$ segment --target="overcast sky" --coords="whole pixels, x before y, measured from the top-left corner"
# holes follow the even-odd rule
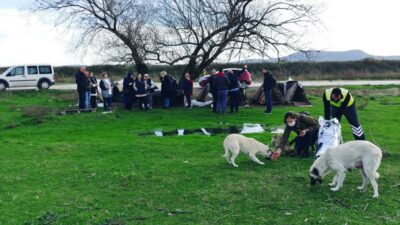
[[[324,10],[320,16],[324,28],[320,28],[310,36],[310,48],[335,51],[359,49],[373,55],[400,55],[400,30],[398,24],[400,20],[400,0],[325,0]],[[74,53],[71,46],[71,36],[53,27],[52,21],[30,14],[27,10],[30,6],[31,0],[0,0],[0,67],[17,64],[34,63],[50,63],[54,65],[87,64],[98,64],[103,63],[93,54],[83,55]]]

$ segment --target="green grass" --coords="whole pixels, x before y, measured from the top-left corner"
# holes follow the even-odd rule
[[[371,99],[364,109],[359,110],[360,119],[369,140],[373,140],[392,154],[384,159],[378,172],[382,175],[379,181],[380,199],[373,199],[371,186],[362,194],[355,189],[362,182],[358,172],[352,172],[347,177],[343,188],[338,192],[331,192],[327,184],[333,175],[328,176],[323,185],[315,188],[309,186],[308,170],[313,160],[283,157],[274,163],[269,161],[263,166],[257,165],[241,153],[237,161],[239,168],[232,167],[221,157],[223,153],[222,142],[226,135],[207,136],[197,135],[162,137],[144,137],[137,134],[158,128],[169,130],[180,128],[220,127],[245,123],[261,123],[271,127],[281,125],[284,112],[291,110],[307,110],[314,116],[320,115],[323,111],[319,96],[309,96],[315,106],[307,108],[276,107],[271,117],[264,115],[262,106],[239,110],[239,114],[220,116],[211,113],[209,109],[197,108],[190,110],[179,108],[168,110],[155,109],[150,112],[126,112],[118,108],[115,113],[106,115],[98,113],[55,116],[55,109],[65,108],[75,103],[73,92],[47,91],[0,92],[0,224],[222,224],[397,224],[400,218],[399,197],[400,170],[399,163],[399,114],[400,97],[378,97]],[[248,135],[266,143],[270,143],[271,133]],[[353,139],[345,119],[342,124],[345,141]],[[33,106],[47,107],[49,113],[35,114]]]

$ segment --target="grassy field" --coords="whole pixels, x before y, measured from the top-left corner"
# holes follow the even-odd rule
[[[225,135],[205,136],[200,134],[168,137],[140,136],[139,133],[162,129],[166,131],[179,128],[224,127],[246,123],[260,123],[272,128],[282,124],[282,116],[287,110],[308,111],[314,116],[321,115],[323,111],[319,96],[309,96],[314,106],[308,108],[276,107],[272,115],[266,117],[262,107],[253,107],[241,110],[238,114],[219,116],[211,113],[209,109],[197,108],[190,110],[179,108],[168,110],[155,109],[149,112],[116,110],[113,114],[102,114],[100,109],[97,113],[57,116],[57,110],[75,104],[75,93],[56,91],[20,91],[0,93],[0,224],[106,224],[110,225],[135,224],[398,224],[400,219],[399,194],[400,175],[399,120],[400,97],[387,96],[379,97],[362,96],[357,98],[360,102],[368,102],[359,111],[360,120],[367,134],[367,139],[372,140],[392,154],[383,159],[379,172],[382,176],[379,180],[380,199],[372,199],[372,186],[362,193],[355,189],[362,182],[358,172],[352,172],[347,176],[343,189],[338,192],[331,192],[327,184],[333,175],[328,176],[323,185],[313,188],[309,186],[308,170],[314,159],[306,159],[283,157],[274,162],[267,161],[265,166],[258,166],[243,155],[239,155],[237,162],[240,168],[231,167],[221,156],[223,152],[222,143]],[[345,119],[342,124],[345,142],[352,139],[350,129]],[[270,143],[271,133],[248,135],[266,143]]]

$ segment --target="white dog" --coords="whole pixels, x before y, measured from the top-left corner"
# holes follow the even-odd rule
[[[330,148],[314,162],[309,171],[309,175],[311,179],[311,184],[315,185],[316,181],[322,183],[323,177],[332,171],[336,171],[336,174],[330,186],[332,191],[337,191],[342,187],[346,172],[350,171],[355,168],[360,169],[360,171],[363,181],[362,185],[356,189],[365,190],[368,184],[368,181],[370,181],[374,190],[373,198],[378,198],[379,195],[378,190],[378,186],[376,179],[380,177],[377,171],[380,165],[382,156],[382,152],[380,148],[368,141],[351,141],[335,147]]]
[[[248,138],[242,135],[238,134],[230,134],[224,139],[223,145],[225,150],[225,154],[223,155],[229,163],[235,167],[239,166],[234,162],[241,150],[244,154],[248,154],[251,159],[255,162],[261,165],[265,164],[259,160],[256,156],[257,153],[263,156],[268,159],[272,156],[268,146],[258,141],[253,138]],[[232,153],[230,157],[229,151]]]

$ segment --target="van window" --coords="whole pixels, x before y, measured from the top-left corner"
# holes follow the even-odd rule
[[[28,73],[28,75],[37,75],[38,74],[38,70],[37,66],[29,66],[27,67]]]
[[[24,75],[24,68],[23,66],[21,67],[17,67],[10,71],[7,75],[8,76]]]
[[[51,66],[39,66],[39,73],[42,74],[52,74],[52,71]]]

